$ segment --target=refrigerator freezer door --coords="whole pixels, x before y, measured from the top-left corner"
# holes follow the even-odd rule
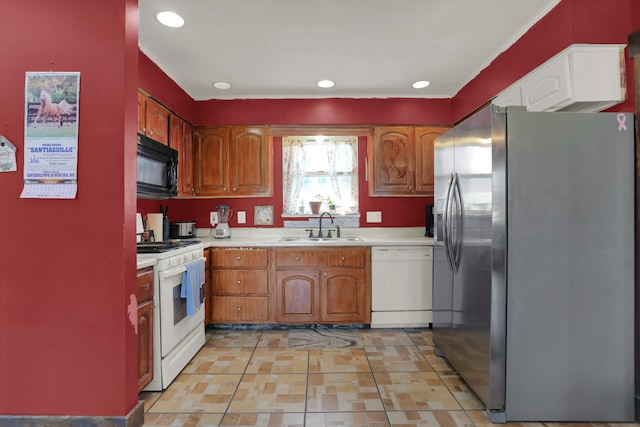
[[[458,272],[454,275],[452,316],[453,324],[452,338],[453,344],[453,358],[451,363],[474,391],[485,403],[489,404],[490,384],[489,370],[490,362],[491,273],[492,169],[492,146],[491,109],[486,109],[471,117],[458,126],[455,147],[455,171],[457,175],[458,198],[463,220],[459,224],[463,228],[455,232],[461,243],[457,254]]]
[[[434,206],[435,212],[434,219],[435,239],[433,253],[433,339],[437,351],[448,359],[452,360],[452,322],[453,274],[451,261],[448,253],[448,247],[445,243],[445,224],[446,217],[445,212],[448,206],[454,168],[454,159],[455,129],[447,132],[435,139],[434,146]]]

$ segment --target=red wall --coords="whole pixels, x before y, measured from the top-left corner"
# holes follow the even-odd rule
[[[451,99],[441,99],[391,98],[383,99],[358,99],[331,98],[327,99],[253,99],[196,101],[198,112],[196,125],[269,125],[348,125],[429,124],[438,125],[451,123]]]
[[[452,99],[256,99],[196,101],[195,125],[300,125],[317,126],[342,125],[453,124],[495,96],[502,90],[557,53],[574,43],[625,43],[633,28],[629,11],[632,0],[564,0],[539,21],[510,48],[499,56]],[[275,149],[275,177],[274,196],[270,198],[246,199],[173,200],[168,202],[172,213],[170,220],[196,220],[198,227],[209,227],[208,212],[214,210],[217,204],[229,204],[237,211],[247,211],[247,223],[241,226],[253,226],[253,210],[255,205],[273,205],[275,212],[275,227],[283,226],[280,216],[282,201],[281,168],[281,148],[276,138]],[[360,184],[360,198],[361,226],[421,226],[425,224],[424,205],[433,198],[368,197],[367,184],[362,176]],[[141,62],[140,85],[152,86],[148,79],[166,79],[158,68],[142,73],[148,64]],[[365,211],[382,210],[383,224],[366,224]],[[627,59],[627,85],[629,94],[634,94],[633,63]],[[141,213],[157,212],[157,203],[138,200],[138,208]],[[634,111],[634,97],[629,95],[627,101],[610,109],[612,111]],[[364,170],[365,143],[359,146],[360,170]],[[174,87],[168,86],[171,93],[175,92]],[[234,219],[230,225],[237,227]]]
[[[632,32],[630,5],[638,0],[564,0],[539,21],[511,47],[496,58],[492,63],[470,82],[454,97],[452,114],[455,121],[459,120],[495,96],[501,91],[551,57],[574,43],[603,43],[626,44],[628,35]],[[634,112],[635,107],[634,94],[633,63],[628,58],[626,62],[628,100],[610,109],[610,111]]]
[[[0,23],[0,56],[2,64],[0,115],[0,132],[17,146],[18,171],[0,173],[2,241],[0,245],[0,415],[79,415],[124,416],[137,404],[137,338],[127,315],[129,295],[136,292],[135,269],[135,160],[137,45],[137,0],[113,0],[96,5],[92,2],[65,0],[51,2],[24,0],[19,2],[3,2]],[[74,200],[21,199],[24,147],[24,92],[26,71],[80,71],[78,163],[78,196]]]
[[[165,201],[138,200],[139,211],[143,213],[158,212],[159,204],[170,205],[169,217],[171,221],[195,220],[198,228],[211,228],[209,221],[209,211],[216,211],[216,206],[222,204],[230,205],[235,212],[229,223],[231,227],[254,227],[254,206],[263,205],[274,205],[274,227],[283,227],[282,210],[283,189],[282,176],[282,155],[281,138],[277,136],[274,140],[274,160],[275,166],[274,187],[274,196],[269,198],[229,198],[173,200]],[[425,226],[425,204],[432,202],[433,197],[368,197],[368,184],[365,180],[365,175],[360,173],[359,180],[360,203],[361,221],[360,226],[383,226],[387,227],[408,226]],[[366,224],[365,219],[365,211],[382,211],[383,223]],[[358,145],[359,157],[359,170],[365,170],[365,157],[362,153],[366,153],[366,137],[360,137]],[[235,211],[245,211],[247,222],[241,225],[237,223]]]
[[[197,123],[196,104],[194,100],[143,53],[139,50],[138,57],[139,68],[138,81],[138,87],[150,94],[157,100],[164,105],[170,108],[173,112],[192,124]]]

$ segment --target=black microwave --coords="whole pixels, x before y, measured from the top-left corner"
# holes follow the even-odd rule
[[[177,178],[178,152],[168,146],[153,140],[143,135],[137,134],[137,194],[138,198],[164,199],[176,196],[178,185]]]

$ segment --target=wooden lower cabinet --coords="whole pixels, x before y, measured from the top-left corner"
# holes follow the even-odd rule
[[[307,323],[319,321],[320,317],[319,304],[320,299],[318,271],[292,270],[276,271],[276,295],[277,303],[276,322],[282,322]]]
[[[138,347],[138,393],[153,379],[153,320],[154,303],[153,298],[154,292],[153,288],[154,274],[153,267],[149,267],[138,270],[137,275],[137,298],[138,302],[137,313]]]
[[[284,248],[276,248],[276,321],[280,323],[370,323],[370,247],[333,247],[316,249]]]
[[[271,248],[210,248],[211,262],[211,283],[207,290],[211,296],[210,302],[209,317],[211,323],[227,324],[244,323],[269,323],[273,321],[272,315],[269,273],[269,259],[271,252]]]
[[[361,269],[327,269],[322,271],[320,288],[321,294],[321,319],[323,322],[336,323],[347,322],[364,323],[367,316],[365,316],[366,282],[365,272]]]

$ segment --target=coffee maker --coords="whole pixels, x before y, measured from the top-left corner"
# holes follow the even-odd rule
[[[217,210],[218,222],[214,231],[214,237],[219,239],[231,237],[230,229],[228,223],[229,220],[232,215],[232,210],[229,205],[216,205]]]

